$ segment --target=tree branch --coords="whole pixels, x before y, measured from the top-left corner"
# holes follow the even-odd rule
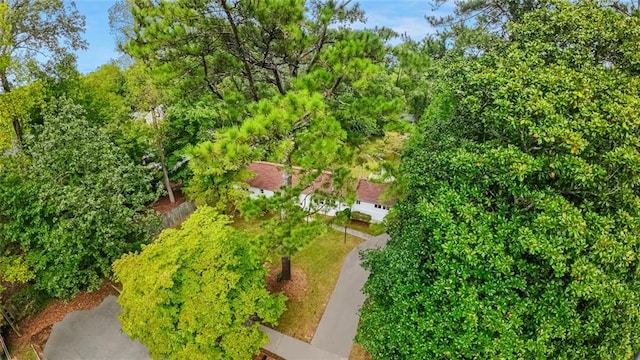
[[[207,85],[207,86],[213,94],[217,96],[220,100],[224,100],[223,99],[222,95],[221,95],[210,81],[208,77],[208,65],[204,54],[202,54],[201,57],[204,73],[204,79]]]
[[[254,100],[258,101],[259,99],[252,72],[239,36],[237,26],[234,20],[227,3],[226,4],[226,0],[218,0],[223,9],[225,13],[231,27],[236,46],[239,53],[240,60],[241,60],[244,66],[244,70],[248,80],[251,94]]]

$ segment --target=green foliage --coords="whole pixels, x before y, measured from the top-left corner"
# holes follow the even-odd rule
[[[262,196],[257,199],[244,201],[240,210],[243,215],[250,219],[254,219],[265,213],[276,213],[277,215],[262,220],[261,227],[266,230],[258,236],[260,248],[264,251],[265,256],[273,254],[283,257],[289,257],[304,247],[326,230],[325,224],[321,221],[310,218],[309,212],[298,205],[298,196],[292,196],[290,191],[279,192],[268,198]]]
[[[114,146],[102,132],[90,126],[84,117],[82,109],[66,100],[62,100],[47,111],[42,131],[30,149],[30,157],[12,157],[4,159],[6,163],[0,175],[0,250],[24,258],[24,262],[35,274],[34,284],[36,289],[45,291],[53,297],[69,297],[82,288],[96,288],[104,277],[110,273],[111,263],[123,253],[139,248],[140,244],[148,241],[158,221],[154,216],[148,216],[145,204],[155,199],[144,168],[135,165]]]
[[[284,295],[270,296],[263,281],[267,271],[253,249],[252,239],[230,227],[228,218],[217,214],[211,207],[199,207],[179,229],[170,229],[163,231],[155,242],[144,247],[141,253],[126,255],[114,263],[115,276],[124,286],[118,301],[123,309],[120,319],[126,333],[147,345],[153,358],[160,359],[246,359],[258,353],[260,347],[268,341],[267,335],[259,330],[257,320],[274,324],[284,309]]]
[[[36,315],[42,311],[45,307],[51,303],[53,299],[45,292],[37,289],[31,285],[26,285],[17,291],[11,294],[8,299],[7,304],[10,308],[17,311],[12,311],[12,315],[18,320],[24,319]]]
[[[431,101],[436,91],[433,86],[441,68],[433,58],[438,57],[440,52],[443,52],[444,46],[444,40],[436,39],[425,38],[423,41],[417,42],[410,40],[406,40],[401,44],[392,49],[392,53],[397,63],[392,67],[395,77],[395,85],[402,90],[406,103],[406,112],[415,120],[420,119],[427,106]],[[406,124],[406,122],[401,122],[398,124]]]
[[[358,211],[355,211],[351,212],[351,219],[364,222],[366,223],[370,223],[371,221],[371,215],[367,214]]]
[[[334,217],[334,220],[336,224],[341,226],[345,226],[348,224],[352,217],[352,211],[350,207],[348,207],[340,211],[337,211]]]
[[[127,91],[125,75],[117,65],[111,64],[101,66],[96,70],[80,78],[78,86],[73,90],[77,92],[77,96],[74,96],[75,101],[85,109],[86,113],[86,117],[92,121],[100,121],[101,123],[95,125],[113,124],[129,118],[131,109],[126,100]]]
[[[640,342],[640,278],[636,267],[640,248],[640,125],[637,121],[640,95],[637,55],[640,51],[640,20],[592,1],[558,2],[550,9],[531,12],[518,24],[511,24],[509,36],[514,42],[473,58],[449,59],[451,66],[443,82],[448,90],[436,98],[421,120],[419,133],[411,139],[404,155],[402,169],[406,199],[398,204],[390,232],[393,239],[385,250],[367,254],[366,267],[372,271],[364,291],[369,296],[363,308],[358,339],[375,358],[443,358],[610,359],[633,358]]]
[[[195,177],[188,183],[187,193],[198,202],[203,202],[229,212],[239,208],[244,217],[253,218],[272,212],[281,215],[269,219],[262,225],[270,230],[261,239],[263,248],[284,256],[290,256],[313,239],[323,227],[318,221],[306,222],[310,212],[299,207],[299,195],[325,170],[333,170],[333,186],[336,194],[348,184],[348,172],[341,166],[345,163],[346,153],[343,142],[346,136],[338,121],[327,113],[327,107],[321,94],[304,91],[292,91],[284,95],[261,101],[251,106],[252,117],[245,120],[242,125],[230,128],[218,134],[215,142],[205,142],[192,149],[190,165]],[[282,191],[270,198],[249,199],[244,181],[252,176],[246,168],[251,161],[266,159],[282,163],[285,175]],[[335,194],[325,194],[321,190],[309,195],[327,197]],[[294,170],[294,163],[302,168]]]
[[[0,10],[0,87],[3,92],[9,92],[17,85],[26,83],[29,79],[29,73],[41,66],[41,62],[46,59],[50,63],[57,63],[64,60],[71,50],[84,49],[87,43],[81,39],[80,34],[84,29],[84,22],[85,18],[78,13],[73,3],[67,4],[59,0],[9,0],[1,3]]]
[[[13,125],[13,120],[18,120],[23,126],[24,132],[30,132],[31,128],[31,120],[34,114],[39,114],[45,102],[44,83],[37,81],[32,83],[13,90],[13,91],[0,94],[0,154],[13,148],[17,140]]]
[[[299,174],[301,180],[296,188],[298,195],[322,170],[336,168],[343,162],[344,152],[343,141],[345,134],[336,120],[327,114],[327,108],[320,94],[301,91],[259,102],[252,106],[252,116],[244,121],[240,126],[232,127],[216,135],[216,142],[204,142],[190,150],[191,160],[189,165],[195,175],[185,191],[198,202],[216,206],[221,210],[236,207],[247,195],[242,182],[252,176],[245,168],[250,162],[266,158],[278,162],[288,163],[288,173],[292,172],[292,163],[300,166],[306,170]],[[295,194],[290,193],[288,198],[295,198]]]
[[[404,103],[385,66],[387,51],[384,41],[390,37],[389,31],[350,30],[343,26],[363,18],[363,14],[357,5],[350,5],[350,1],[329,1],[273,0],[256,2],[234,1],[181,1],[168,2],[140,1],[128,4],[131,8],[132,24],[121,28],[128,41],[124,47],[129,54],[157,68],[162,74],[158,77],[183,109],[188,104],[189,111],[175,111],[176,115],[192,124],[203,111],[208,115],[212,114],[217,126],[236,123],[247,116],[249,104],[293,92],[323,93],[334,116],[348,134],[348,142],[361,143],[368,137],[381,135],[384,124],[397,120]],[[215,130],[210,128],[196,128],[198,132]],[[120,1],[115,9],[121,9],[124,3]],[[188,129],[192,138],[194,129]]]
[[[381,223],[373,223],[369,225],[370,230],[370,234],[376,236],[382,234],[386,232],[386,228],[385,224]]]

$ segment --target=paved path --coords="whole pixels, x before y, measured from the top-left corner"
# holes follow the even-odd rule
[[[137,341],[132,341],[128,335],[122,333],[117,316],[121,311],[115,296],[109,296],[98,306],[88,311],[77,311],[67,314],[61,322],[54,324],[51,334],[44,348],[44,358],[48,360],[145,360],[150,359],[147,348]]]
[[[269,343],[263,348],[287,360],[339,360],[348,358],[352,347],[359,319],[358,312],[365,298],[361,290],[369,274],[360,266],[359,251],[384,246],[389,238],[386,234],[374,237],[348,228],[347,233],[366,240],[348,254],[335,287],[316,332],[310,344],[298,340],[266,327],[260,327],[269,335]],[[127,335],[122,333],[120,324],[116,316],[122,311],[114,296],[109,296],[97,307],[89,311],[79,311],[70,313],[60,322],[54,325],[49,339],[44,350],[44,357],[48,360],[83,360],[88,359],[97,360],[118,359],[127,360],[149,360],[148,349],[137,341],[132,341]],[[344,231],[344,228],[334,227],[337,231]]]
[[[279,356],[287,360],[346,360],[347,358],[318,348],[302,341],[283,334],[267,327],[261,326],[261,330],[267,333],[269,337],[269,344],[265,345],[263,348],[270,352]]]
[[[346,258],[334,290],[311,343],[314,346],[342,356],[348,358],[351,351],[359,320],[359,310],[365,300],[365,296],[361,290],[369,275],[360,265],[360,251],[368,249],[383,247],[389,238],[388,234],[383,234],[376,237],[347,228],[347,233],[362,238],[366,240],[350,252]],[[334,226],[336,230],[344,232],[344,228]]]

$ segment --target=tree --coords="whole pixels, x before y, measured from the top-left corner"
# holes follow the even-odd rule
[[[271,296],[266,289],[264,279],[267,272],[253,248],[251,239],[242,238],[247,235],[230,228],[228,218],[217,214],[211,207],[200,207],[177,229],[168,229],[162,232],[155,242],[144,247],[140,253],[126,255],[114,263],[116,277],[124,287],[118,300],[123,309],[120,319],[125,332],[147,345],[153,358],[164,359],[247,359],[259,352],[259,348],[268,341],[267,335],[259,330],[258,321],[274,324],[285,308],[283,295]]]
[[[260,2],[208,0],[166,2],[160,1],[140,0],[130,2],[132,22],[123,20],[124,36],[129,39],[124,48],[133,57],[147,60],[150,66],[162,67],[163,76],[175,91],[175,97],[192,104],[200,102],[204,97],[210,102],[219,101],[227,104],[226,109],[232,109],[246,117],[251,103],[296,91],[325,92],[336,117],[348,133],[350,142],[360,143],[369,136],[381,135],[384,123],[396,120],[403,104],[386,69],[387,48],[383,42],[393,35],[388,31],[350,30],[343,26],[362,19],[363,14],[357,5],[350,5],[349,1],[305,1],[273,0]]]
[[[245,120],[242,125],[230,128],[218,134],[214,142],[205,142],[192,149],[190,165],[194,175],[193,180],[188,184],[187,193],[198,202],[214,205],[223,210],[241,207],[245,216],[254,217],[266,212],[276,212],[281,215],[270,220],[264,239],[266,247],[281,254],[283,258],[283,274],[289,274],[290,256],[313,239],[318,232],[318,223],[304,220],[310,215],[298,206],[299,196],[324,170],[333,170],[335,175],[332,179],[336,192],[347,182],[346,172],[343,168],[346,149],[343,145],[346,135],[337,120],[329,115],[323,97],[319,93],[289,92],[286,96],[278,96],[271,100],[262,100],[253,107],[253,116]],[[249,163],[266,158],[283,164],[283,189],[276,196],[256,202],[246,202],[248,194],[243,181],[251,177],[246,168]],[[301,167],[294,175],[294,164]],[[294,184],[293,175],[298,179]]]
[[[24,84],[28,79],[27,74],[39,66],[43,59],[47,59],[51,65],[63,60],[69,54],[69,50],[74,50],[86,48],[86,42],[80,38],[80,33],[84,30],[85,18],[78,13],[73,2],[67,7],[62,0],[2,0],[0,4],[0,84],[3,93],[9,93],[18,84]],[[24,138],[22,126],[19,118],[13,118],[12,122],[16,137],[20,145],[24,145]]]
[[[159,123],[167,121],[161,114],[161,109],[165,106],[162,102],[163,96],[163,92],[161,88],[155,84],[155,80],[152,73],[149,68],[145,67],[143,63],[137,63],[128,70],[127,75],[128,92],[132,103],[140,110],[144,113],[148,111],[151,116],[151,124],[153,129],[158,160],[161,168],[164,187],[168,194],[171,203],[175,203],[175,198],[169,177],[165,159],[164,138],[164,126]]]
[[[39,115],[45,104],[45,90],[44,83],[40,81],[36,81],[32,83],[21,87],[7,93],[0,94],[0,155],[7,151],[12,152],[17,146],[14,126],[16,120],[21,124],[29,124],[27,125],[21,125],[20,129],[28,131],[32,130],[30,121],[35,115]]]
[[[31,147],[31,157],[8,156],[7,162],[14,165],[4,167],[0,175],[0,238],[16,255],[23,256],[26,263],[35,275],[34,286],[54,297],[69,297],[79,290],[86,288],[93,289],[99,286],[103,277],[110,274],[111,263],[124,253],[138,249],[141,244],[148,241],[157,224],[156,216],[150,216],[145,205],[156,198],[152,191],[144,168],[134,164],[115,147],[102,132],[88,124],[84,117],[82,109],[66,100],[61,100],[47,110],[42,131]]]
[[[429,107],[405,153],[402,168],[407,189],[390,230],[392,239],[385,250],[368,253],[365,263],[371,274],[364,290],[368,297],[363,308],[358,338],[373,356],[383,358],[445,358],[610,359],[633,358],[640,342],[640,277],[637,271],[637,255],[640,250],[640,165],[638,115],[640,93],[637,57],[640,42],[639,17],[624,15],[599,2],[557,2],[552,8],[527,13],[520,24],[509,24],[511,45],[487,52],[478,58],[448,59],[450,68],[440,87],[444,90]]]
[[[85,109],[87,118],[97,122],[91,125],[101,127],[113,142],[131,158],[135,163],[142,163],[143,158],[152,152],[154,141],[157,135],[153,128],[149,127],[147,123],[133,116],[131,108],[140,108],[140,99],[132,94],[140,91],[135,82],[127,78],[128,73],[115,64],[107,64],[86,75],[80,76],[77,85],[67,91],[67,96],[72,97],[74,101]]]

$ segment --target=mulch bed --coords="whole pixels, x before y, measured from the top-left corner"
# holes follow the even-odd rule
[[[106,279],[101,288],[96,291],[90,293],[86,292],[81,292],[69,302],[65,302],[61,300],[56,300],[49,305],[39,314],[21,321],[18,325],[20,332],[20,336],[14,332],[10,331],[7,341],[13,348],[19,348],[31,342],[42,358],[42,352],[51,332],[53,325],[62,320],[69,312],[84,310],[89,310],[99,305],[107,297],[111,295],[118,295],[118,293],[113,287],[114,283]]]
[[[186,197],[181,190],[181,188],[177,188],[173,190],[174,192],[175,202],[173,203],[170,202],[168,195],[160,198],[157,202],[152,205],[153,209],[163,214],[168,212],[172,210],[186,201]]]
[[[307,278],[305,272],[301,269],[297,267],[292,267],[291,272],[292,280],[286,281],[277,281],[277,277],[280,272],[280,267],[276,266],[271,268],[269,273],[265,280],[267,288],[271,294],[282,292],[290,299],[301,298],[307,292],[308,288]]]

